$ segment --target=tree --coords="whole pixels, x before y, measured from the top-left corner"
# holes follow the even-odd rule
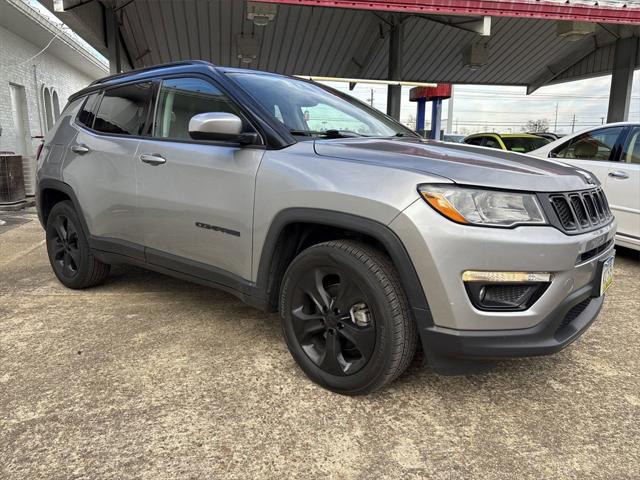
[[[540,133],[547,132],[549,128],[549,121],[546,119],[540,119],[536,120],[528,120],[525,125],[523,129],[524,132]]]

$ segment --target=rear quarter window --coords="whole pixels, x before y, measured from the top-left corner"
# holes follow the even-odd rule
[[[77,123],[88,128],[93,128],[93,124],[95,116],[95,111],[100,95],[99,91],[91,94],[83,99],[85,100],[80,110],[76,119]]]

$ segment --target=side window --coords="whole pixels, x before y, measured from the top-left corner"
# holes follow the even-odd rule
[[[217,88],[205,80],[197,78],[179,78],[163,80],[160,90],[156,115],[154,122],[154,137],[187,140],[191,139],[188,128],[189,122],[194,115],[211,112],[224,112],[236,114],[242,118],[237,108],[231,103],[230,99]],[[245,124],[245,130],[249,129]]]
[[[94,123],[93,129],[104,133],[126,135],[143,135],[147,119],[153,87],[152,82],[138,83],[109,89],[105,91],[99,106]]]
[[[484,137],[472,137],[474,138],[469,138],[464,140],[465,143],[472,145],[480,146],[482,142],[483,138]]]
[[[78,123],[89,128],[93,128],[93,124],[95,116],[95,111],[99,97],[100,97],[100,93],[96,92],[88,96],[85,100],[83,105],[78,114],[77,119]]]
[[[626,143],[623,156],[623,161],[626,163],[640,164],[640,128],[635,127],[631,132]]]
[[[552,156],[556,158],[577,159],[604,161],[609,161],[613,150],[620,135],[625,127],[612,127],[593,131],[575,137],[552,152]]]
[[[501,149],[501,145],[495,137],[487,136],[488,137],[484,137],[485,142],[484,140],[483,146],[489,147],[490,148]]]

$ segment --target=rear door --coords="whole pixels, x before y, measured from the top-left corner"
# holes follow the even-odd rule
[[[153,97],[154,86],[153,82],[140,82],[108,88],[100,94],[90,95],[77,117],[78,133],[69,145],[63,172],[64,181],[72,186],[77,196],[91,234],[99,240],[108,240],[137,251],[142,256],[143,235],[139,226],[135,155],[141,138],[150,123],[148,118]]]
[[[640,126],[631,127],[625,140],[620,161],[609,165],[606,187],[606,191],[611,208],[614,212],[618,223],[618,234],[624,237],[630,243],[640,246]]]
[[[246,279],[251,278],[252,233],[255,177],[265,149],[260,146],[240,146],[234,143],[197,141],[190,137],[188,127],[190,119],[195,115],[208,112],[229,112],[244,118],[240,110],[216,84],[206,77],[182,76],[177,78],[164,78],[160,86],[152,136],[142,140],[136,157],[139,173],[140,208],[147,262],[182,271],[189,267],[189,273],[214,281],[222,275],[228,281],[229,274]],[[245,119],[245,132],[255,131]]]

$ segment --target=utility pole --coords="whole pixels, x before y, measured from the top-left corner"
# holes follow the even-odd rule
[[[601,117],[601,125],[605,124],[604,123],[604,118],[606,117],[602,116]]]
[[[369,100],[371,108],[374,108],[374,89],[372,88],[370,89],[371,95]]]
[[[559,104],[557,101],[556,106],[555,113],[555,117],[554,132],[557,132],[557,128],[558,110]]]
[[[575,125],[575,114],[573,114],[572,124],[572,128],[571,132],[574,133]]]

